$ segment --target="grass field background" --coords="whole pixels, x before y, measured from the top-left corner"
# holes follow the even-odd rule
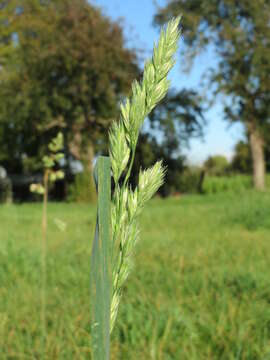
[[[137,248],[134,271],[127,282],[115,330],[112,336],[112,359],[165,359],[227,359],[270,359],[270,193],[258,194],[250,191],[240,193],[186,196],[167,200],[154,199],[145,210],[141,223],[141,238]],[[48,334],[46,351],[47,359],[90,359],[90,307],[89,290],[91,245],[95,223],[95,207],[73,204],[60,204],[49,204],[47,315],[48,323]],[[41,340],[40,307],[41,204],[0,206],[0,359],[41,359]],[[59,220],[66,223],[66,229],[61,231],[57,224]]]

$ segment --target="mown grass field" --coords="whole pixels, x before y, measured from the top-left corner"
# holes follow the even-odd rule
[[[227,359],[270,360],[270,194],[257,194],[252,191],[238,194],[227,194],[183,197],[166,200],[154,199],[145,210],[141,225],[141,238],[135,260],[136,266],[127,283],[116,327],[112,337],[112,359],[134,360],[141,359]],[[46,351],[47,359],[90,359],[90,328],[89,289],[91,244],[95,222],[95,207],[72,204],[49,204],[48,286],[47,291],[48,313],[48,334]],[[40,267],[41,247],[40,228],[41,206],[37,204],[0,206],[0,359],[41,359],[40,293]],[[61,232],[54,220],[59,219],[67,224],[66,230]]]

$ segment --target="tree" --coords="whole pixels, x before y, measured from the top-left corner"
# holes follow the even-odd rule
[[[249,174],[252,173],[252,156],[250,148],[250,144],[246,141],[241,140],[236,144],[233,157],[231,166],[233,170],[237,172]],[[266,170],[270,172],[270,136],[267,134],[265,137],[265,154]]]
[[[167,169],[165,177],[166,179],[159,191],[160,196],[167,196],[179,191],[179,179],[185,167],[185,159],[183,155],[182,155],[171,150],[176,146],[167,138],[164,142],[159,143],[155,137],[148,134],[149,133],[144,133],[140,135],[139,139],[131,178],[131,182],[134,187],[138,180],[138,174],[141,168],[144,169],[148,167],[153,166],[157,161],[162,160],[164,165]]]
[[[191,54],[196,55],[201,51],[209,48],[214,49],[218,62],[216,68],[207,73],[210,83],[215,85],[215,93],[221,92],[229,96],[228,104],[224,108],[224,116],[231,121],[241,121],[245,126],[248,134],[252,157],[254,186],[262,191],[265,187],[265,160],[264,153],[265,139],[264,134],[269,132],[270,124],[270,29],[269,25],[270,13],[270,4],[268,0],[249,1],[245,0],[170,0],[165,7],[158,10],[154,21],[159,24],[174,15],[182,13],[183,17],[183,37],[186,45],[185,52],[189,59]]]
[[[204,125],[206,124],[205,113],[205,109],[202,105],[202,99],[194,90],[188,89],[183,89],[179,91],[173,90],[170,91],[163,102],[158,105],[150,115],[150,119],[153,130],[158,130],[163,135],[163,146],[166,142],[166,146],[169,151],[174,152],[179,150],[179,145],[188,146],[191,138],[203,136]]]
[[[94,153],[103,146],[106,130],[117,113],[119,99],[127,92],[131,81],[138,73],[135,52],[126,48],[121,26],[107,18],[97,9],[84,0],[58,0],[52,1],[30,0],[1,1],[1,14],[0,21],[3,25],[0,30],[0,61],[1,65],[0,80],[0,157],[8,170],[19,172],[24,170],[27,162],[31,171],[37,170],[49,139],[60,130],[64,133],[66,146],[66,159],[75,158],[83,162],[87,169],[91,170]]]
[[[217,155],[213,156],[209,156],[207,160],[204,163],[204,168],[207,173],[208,174],[216,176],[220,176],[225,175],[229,168],[229,163],[226,157],[222,155]]]
[[[185,168],[185,158],[181,153],[181,149],[189,145],[189,142],[192,137],[203,137],[203,128],[206,121],[204,115],[205,110],[201,103],[201,98],[192,90],[182,89],[181,91],[171,90],[165,98],[152,112],[149,117],[151,130],[151,135],[144,133],[140,136],[134,164],[134,174],[138,173],[140,165],[144,168],[151,166],[158,160],[163,159],[163,163],[167,168],[166,181],[159,191],[162,196],[166,196],[180,191],[180,179]],[[135,185],[138,179],[132,177],[132,181]]]
[[[252,172],[252,159],[251,154],[250,147],[248,143],[243,141],[241,141],[236,144],[231,166],[233,171],[239,172],[242,173],[247,173],[247,174]]]

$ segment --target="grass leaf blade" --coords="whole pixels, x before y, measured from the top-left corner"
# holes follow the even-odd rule
[[[92,344],[93,360],[109,360],[110,354],[110,317],[111,295],[111,252],[110,229],[110,211],[111,189],[111,171],[109,158],[100,156],[97,161],[94,173],[98,196],[98,203],[97,218],[95,234],[93,245],[91,263],[91,305],[92,311],[91,326]]]

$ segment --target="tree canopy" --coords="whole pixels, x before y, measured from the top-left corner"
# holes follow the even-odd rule
[[[191,138],[203,137],[204,131],[204,127],[206,123],[205,113],[206,109],[203,105],[202,97],[199,96],[196,91],[189,89],[176,90],[172,89],[168,94],[162,103],[159,104],[150,115],[150,119],[152,128],[161,132],[163,140],[163,144],[172,154],[184,145],[184,146],[188,146]]]
[[[264,189],[264,133],[269,131],[270,123],[270,28],[269,24],[270,18],[270,4],[268,0],[249,1],[245,0],[169,0],[164,8],[158,9],[155,19],[155,23],[162,24],[170,17],[183,13],[183,38],[186,45],[185,50],[189,60],[203,50],[211,48],[216,54],[217,65],[208,72],[208,80],[214,85],[216,95],[219,91],[228,96],[227,104],[224,108],[224,116],[231,121],[240,121],[244,123],[250,140],[254,172],[254,181],[256,188]]]
[[[209,156],[205,162],[204,163],[204,168],[208,175],[221,176],[226,174],[227,171],[228,173],[229,167],[229,163],[226,157],[222,155],[216,155],[212,156]]]
[[[25,168],[35,169],[37,156],[41,156],[50,137],[60,129],[64,132],[67,156],[74,157],[90,164],[93,156],[93,145],[101,146],[108,127],[111,121],[117,114],[119,100],[128,90],[132,79],[138,74],[138,70],[135,52],[126,48],[121,26],[112,21],[85,0],[42,1],[38,0],[11,0],[0,2],[1,11],[0,16],[0,62],[1,66],[0,77],[0,158],[9,171],[20,171]]]

